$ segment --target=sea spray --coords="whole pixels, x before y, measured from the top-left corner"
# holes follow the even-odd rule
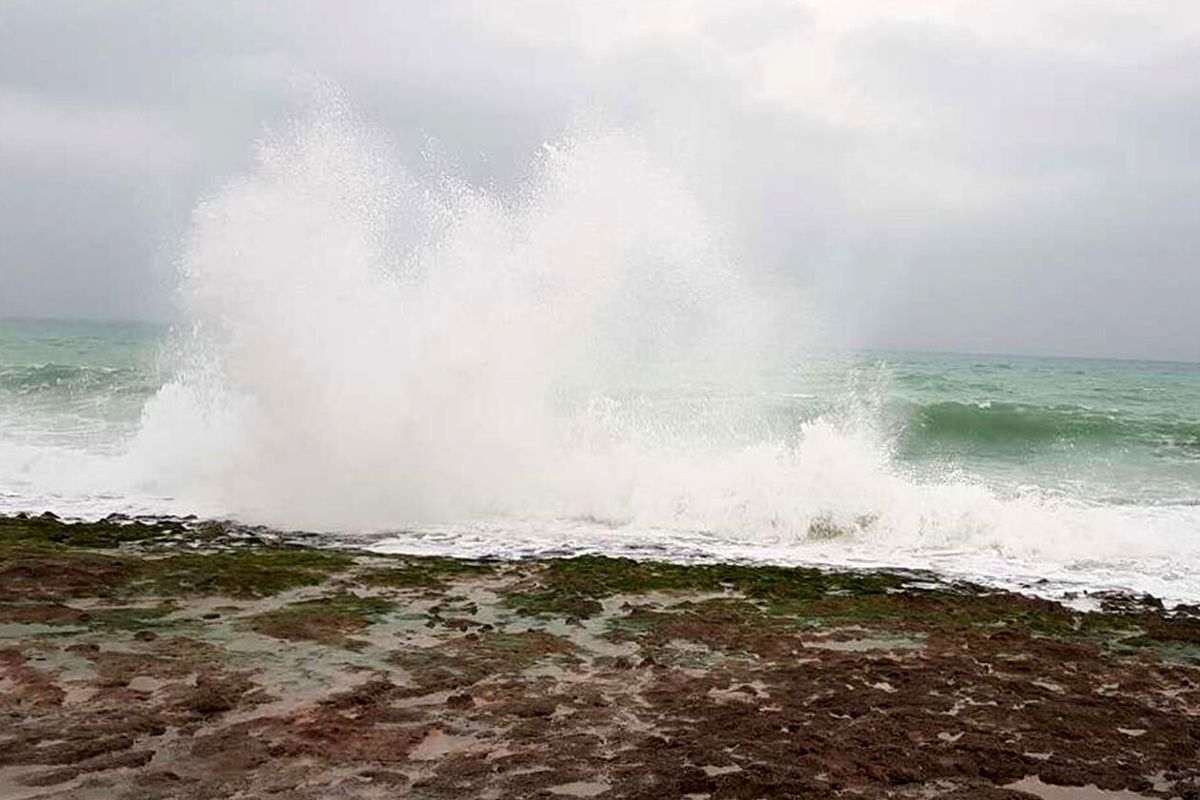
[[[755,293],[736,257],[736,238],[704,214],[704,203],[632,133],[592,126],[543,149],[520,188],[499,194],[423,167],[405,170],[388,143],[336,103],[262,146],[255,171],[221,185],[198,206],[182,259],[172,377],[160,386],[143,371],[58,381],[51,358],[15,363],[0,392],[0,508],[93,516],[111,511],[221,516],[343,535],[383,531],[378,547],[456,554],[522,555],[595,551],[685,559],[735,559],[922,567],[1063,591],[1096,586],[1127,586],[1177,600],[1200,600],[1200,478],[1195,457],[1196,369],[1148,365],[1028,363],[916,355],[839,357],[796,362],[797,331],[774,323],[787,313]],[[130,438],[109,436],[97,397],[140,398],[153,391]]]
[[[475,536],[486,550],[689,547],[714,555],[961,566],[974,571],[1069,570],[1083,559],[1165,565],[1198,547],[1178,530],[1188,519],[1085,504],[1037,489],[998,491],[946,467],[916,469],[898,463],[880,425],[881,374],[859,376],[824,412],[779,428],[768,423],[760,380],[792,352],[780,338],[765,342],[764,305],[744,284],[723,235],[682,181],[661,166],[631,132],[586,129],[543,150],[523,187],[503,197],[445,175],[418,178],[343,108],[336,105],[261,149],[257,171],[224,186],[198,208],[185,256],[181,292],[189,322],[184,370],[146,409],[138,449],[172,492],[254,521],[335,532],[406,529],[396,541],[402,549],[437,525],[451,532],[449,552]]]
[[[607,492],[596,480],[622,481],[611,460],[635,431],[612,431],[613,419],[592,415],[595,389],[648,367],[690,368],[725,386],[747,387],[746,354],[754,350],[755,307],[696,202],[626,133],[601,130],[545,150],[523,192],[497,198],[453,179],[420,182],[387,159],[340,108],[302,127],[294,140],[265,144],[256,173],[228,184],[199,206],[184,260],[181,285],[193,362],[146,409],[141,450],[178,451],[178,465],[157,463],[154,473],[192,481],[187,491],[217,492],[232,510],[279,524],[344,529],[488,515],[571,514]],[[435,231],[403,253],[388,250],[413,216]],[[173,448],[161,430],[182,431],[186,447]]]

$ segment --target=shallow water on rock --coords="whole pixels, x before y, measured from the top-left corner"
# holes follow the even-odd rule
[[[1150,796],[1126,790],[1105,790],[1092,785],[1078,787],[1058,786],[1045,783],[1036,776],[1029,776],[1006,786],[1005,788],[1029,793],[1045,800],[1153,800]]]

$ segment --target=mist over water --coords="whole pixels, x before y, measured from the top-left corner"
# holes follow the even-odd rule
[[[737,386],[754,343],[755,310],[697,206],[625,134],[605,132],[545,151],[521,195],[500,199],[450,178],[414,179],[342,114],[318,118],[292,141],[264,146],[256,174],[231,183],[199,207],[184,264],[181,292],[190,321],[183,374],[147,407],[138,447],[181,459],[162,467],[224,498],[241,512],[285,524],[325,529],[529,513],[602,513],[590,500],[607,488],[596,484],[640,433],[593,392],[647,368],[698,370],[710,381]],[[208,458],[173,443],[182,429],[190,442],[214,442]]]
[[[520,191],[501,195],[473,186],[425,161],[403,164],[387,142],[336,103],[261,146],[255,171],[223,185],[198,206],[182,258],[179,296],[184,318],[169,340],[167,381],[135,375],[155,388],[126,432],[55,437],[26,410],[0,419],[0,476],[5,508],[97,515],[113,511],[193,513],[338,534],[387,533],[376,546],[431,552],[513,555],[585,551],[658,556],[930,567],[1004,582],[1048,578],[1055,587],[1123,585],[1178,600],[1200,600],[1200,476],[1194,410],[1171,405],[1173,396],[1130,399],[1120,410],[1088,406],[1082,385],[1066,398],[1009,398],[1037,371],[1026,365],[975,390],[957,376],[982,372],[968,363],[911,360],[899,371],[836,358],[797,360],[814,326],[754,292],[738,263],[734,235],[631,132],[587,125],[540,153]],[[1192,386],[1193,374],[1133,370],[1104,376],[1108,390]],[[40,403],[38,365],[0,376],[0,390]]]

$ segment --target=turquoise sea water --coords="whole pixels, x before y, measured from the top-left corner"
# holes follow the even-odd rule
[[[706,394],[703,382],[691,381],[685,388],[641,385],[639,399],[658,404],[660,415],[683,406],[692,425],[716,405],[758,408],[756,434],[786,438],[816,416],[836,412],[852,401],[870,407],[898,462],[935,469],[965,471],[1008,485],[1036,485],[1111,503],[1200,503],[1200,364],[968,354],[873,351],[841,356],[814,356],[810,361],[770,372],[743,398]],[[117,452],[137,433],[142,408],[170,378],[173,370],[164,355],[170,329],[150,323],[0,319],[0,430],[6,443],[53,444],[100,452]],[[634,390],[622,386],[619,396],[628,404]]]
[[[906,460],[949,463],[997,479],[1053,487],[1070,494],[1112,503],[1196,503],[1200,495],[1200,366],[1193,364],[1083,359],[894,354],[889,359],[894,398],[893,418],[901,433],[901,456]]]
[[[1195,600],[1200,531],[1200,366],[1191,364],[981,355],[871,352],[817,356],[765,371],[739,391],[723,382],[638,375],[620,385],[559,393],[554,402],[564,417],[606,420],[607,476],[588,475],[587,492],[551,496],[512,489],[511,501],[405,516],[406,474],[372,465],[380,483],[394,482],[397,501],[366,517],[355,516],[375,495],[368,493],[313,526],[340,532],[400,531],[381,546],[503,553],[612,549],[623,552],[830,562],[889,561],[1003,578],[1006,574],[1035,577],[1040,559],[1058,581],[1122,585]],[[0,509],[96,516],[116,512],[234,516],[275,524],[294,523],[269,494],[251,496],[232,489],[255,479],[252,470],[290,469],[259,453],[252,460],[235,458],[240,439],[254,436],[253,414],[233,429],[213,421],[213,407],[174,403],[184,366],[175,358],[170,329],[149,324],[0,320]],[[387,438],[389,413],[364,397],[363,422]],[[339,463],[338,442],[315,436],[321,458]],[[354,428],[333,427],[346,439],[347,461],[355,458]],[[253,389],[239,399],[254,404]]]
[[[157,369],[159,350],[165,331],[161,326],[143,323],[127,323],[0,319],[0,433],[8,442],[53,443],[99,450],[113,450],[135,433],[142,405],[159,389],[163,380]]]

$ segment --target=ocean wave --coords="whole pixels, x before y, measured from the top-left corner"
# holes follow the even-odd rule
[[[429,545],[451,554],[652,553],[669,557],[920,566],[999,578],[1030,575],[1200,599],[1200,514],[1194,505],[1101,504],[1045,487],[992,483],[974,468],[990,460],[1032,476],[1023,451],[956,460],[963,441],[971,447],[1136,441],[1200,449],[1200,423],[1071,405],[1003,403],[968,364],[958,371],[929,363],[920,368],[937,372],[916,395],[924,404],[892,406],[887,375],[763,394],[757,379],[789,345],[769,336],[758,299],[684,185],[659,169],[634,138],[602,131],[561,150],[550,148],[528,187],[513,201],[447,180],[426,186],[359,139],[344,113],[301,133],[297,142],[265,145],[256,172],[225,185],[196,210],[179,289],[187,321],[176,333],[179,363],[174,376],[145,403],[115,402],[137,430],[118,452],[96,452],[94,432],[69,442],[0,436],[0,510],[196,514],[338,535],[395,531],[395,547]],[[0,369],[4,397],[46,398],[46,408],[74,392],[140,392],[155,373],[50,365]],[[674,380],[651,395],[592,398],[568,390],[609,384],[624,374],[654,378],[650,365],[673,364],[671,376],[715,376],[712,381]],[[1120,488],[1158,481],[1170,471],[1149,468]],[[1039,379],[1011,371],[1005,387],[1032,388]],[[415,245],[395,253],[398,231],[413,225]],[[1172,496],[1193,498],[1188,468]],[[929,447],[910,459],[891,446]],[[0,404],[42,411],[41,400]]]
[[[48,363],[33,365],[16,365],[0,366],[0,391],[20,396],[37,395],[85,395],[99,393],[124,393],[150,395],[158,388],[158,384],[151,379],[142,368],[136,368]]]
[[[1135,416],[1125,411],[1110,411],[1069,404],[1045,405],[1005,402],[978,402],[942,401],[916,406],[910,410],[903,438],[906,448],[913,449],[956,443],[984,446],[1018,448],[1057,443],[1079,445],[1141,445],[1158,448],[1165,447],[1200,453],[1200,421],[1154,419]]]

